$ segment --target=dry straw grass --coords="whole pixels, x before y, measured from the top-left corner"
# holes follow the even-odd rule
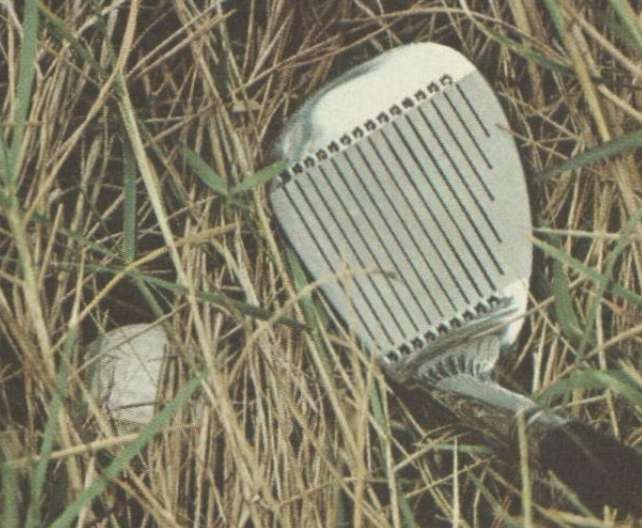
[[[403,42],[436,41],[458,48],[478,65],[500,95],[518,142],[533,191],[538,238],[547,244],[536,262],[532,307],[520,350],[502,363],[506,376],[529,392],[544,394],[579,417],[633,445],[642,441],[640,354],[640,281],[642,277],[642,231],[636,222],[642,186],[636,153],[641,125],[642,32],[637,2],[418,0],[359,0],[199,2],[191,0],[38,2],[37,28],[34,1],[0,3],[0,102],[2,110],[0,237],[0,386],[3,526],[234,527],[612,526],[613,511],[594,518],[545,475],[531,471],[532,486],[522,485],[518,463],[503,461],[431,403],[403,391],[392,392],[375,366],[327,319],[321,302],[293,264],[273,223],[263,185],[230,197],[225,192],[269,164],[268,149],[285,120],[314,90],[346,68]],[[173,367],[166,391],[168,402],[181,387],[189,387],[142,436],[119,436],[102,420],[99,435],[86,422],[95,407],[80,404],[85,400],[86,345],[101,332],[120,325],[159,319],[171,335]],[[201,391],[187,382],[209,366]],[[197,171],[199,158],[214,171]],[[623,384],[621,370],[635,381]]]

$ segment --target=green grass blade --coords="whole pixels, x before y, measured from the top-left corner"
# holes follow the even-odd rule
[[[582,502],[576,493],[562,482],[560,479],[555,478],[554,483],[555,483],[555,487],[559,489],[561,493],[571,505],[575,507],[582,515],[588,519],[596,519],[595,514],[586,506]],[[591,524],[587,523],[587,526],[591,526]]]
[[[622,24],[626,31],[626,34],[629,38],[628,42],[636,47],[638,54],[642,54],[642,32],[638,23],[638,17],[637,15],[627,0],[609,0],[609,2],[620,19]]]
[[[254,319],[268,320],[275,316],[271,310],[231,298],[221,293],[208,291],[195,291],[195,295],[198,300],[217,306],[222,306]],[[147,285],[153,285],[170,292],[186,295],[190,294],[188,288],[172,282],[149,275],[137,270],[124,271],[123,267],[88,264],[84,268],[91,273],[105,273],[113,275],[123,272],[136,283],[140,282]],[[276,325],[283,325],[300,330],[305,329],[307,325],[303,325],[298,321],[289,317],[281,317],[276,321]],[[121,260],[118,255],[96,244],[96,249],[116,260]],[[78,263],[67,263],[62,261],[55,264],[62,269],[73,269]],[[74,236],[83,237],[66,229],[66,233]],[[159,314],[158,310],[153,310],[154,314]],[[15,259],[9,258],[7,262],[11,262]],[[159,308],[157,303],[152,304]]]
[[[193,292],[198,300],[217,306],[226,308],[239,313],[243,315],[254,319],[267,320],[271,319],[274,315],[272,311],[268,309],[229,297],[221,293],[208,291],[198,291],[190,292],[188,287],[169,281],[152,276],[136,270],[129,270],[124,273],[135,281],[143,281],[144,283],[153,285],[176,294],[191,295]],[[113,275],[124,272],[123,268],[103,266],[104,265],[86,265],[85,268],[92,273],[107,273]],[[295,329],[303,329],[306,327],[296,320],[289,317],[281,317],[276,322],[277,325],[282,324]],[[64,267],[70,267],[75,266],[75,263],[68,264],[62,263],[58,263]]]
[[[47,22],[53,34],[63,41],[68,42],[73,50],[98,73],[99,77],[103,80],[108,79],[108,74],[94,58],[89,50],[59,18],[40,2],[39,3],[40,13]],[[171,172],[167,156],[163,153],[159,143],[154,139],[153,134],[150,133],[143,120],[137,118],[138,125],[146,141],[166,169]],[[186,205],[185,196],[175,188],[174,180],[170,180],[171,187],[175,194],[181,201],[184,206]],[[110,43],[107,43],[112,59],[114,55],[113,49]],[[103,20],[98,18],[98,24],[105,32]]]
[[[619,394],[625,395],[633,404],[642,407],[642,395],[636,382],[624,371],[620,369],[604,370],[600,370],[592,368],[582,368],[574,371],[566,378],[558,381],[537,394],[537,402],[547,401],[553,398],[567,395],[576,389],[593,390],[599,390],[610,389]]]
[[[533,244],[554,258],[558,259],[566,265],[585,276],[594,282],[599,283],[603,280],[603,276],[593,268],[586,265],[569,255],[565,252],[541,240],[534,239]],[[607,290],[617,296],[634,302],[642,307],[642,295],[632,291],[629,289],[618,284],[609,284]]]
[[[320,327],[323,323],[323,318],[315,303],[312,293],[301,297],[299,301],[302,308],[306,323],[310,330],[315,353],[319,359],[323,369],[328,373],[332,373],[332,365],[329,354],[321,337]],[[350,524],[348,509],[349,500],[340,484],[334,484],[333,501],[335,512],[333,523],[334,528],[347,528]],[[292,247],[287,244],[284,251],[288,267],[293,280],[295,292],[300,293],[308,284],[308,279],[298,256]],[[333,383],[333,378],[328,376],[329,382]]]
[[[628,52],[637,57],[640,57],[640,52],[636,43],[635,38],[630,32],[625,25],[621,24],[618,18],[611,14],[608,14],[605,18],[604,23],[614,35],[616,40],[618,40],[626,46]]]
[[[136,205],[135,182],[135,160],[128,144],[124,144],[125,174],[125,218],[123,255],[126,261],[130,262],[136,258],[137,249],[136,236]],[[101,79],[107,79],[107,73],[94,58],[90,51],[75,35],[72,31],[68,29],[64,22],[39,1],[38,6],[39,11],[51,30],[60,40],[68,42],[73,50],[88,64],[96,71]],[[98,252],[116,259],[117,255],[100,245],[86,238],[81,234],[63,228],[63,232],[69,237]],[[162,317],[162,310],[148,286],[141,280],[134,281],[156,317]],[[51,227],[49,220],[43,217],[33,215],[32,219]],[[95,211],[99,222],[103,223],[101,216]],[[155,151],[159,150],[157,145],[152,145]],[[93,208],[93,204],[88,200],[88,204]],[[4,136],[0,135],[0,140],[4,140]]]
[[[381,453],[384,458],[382,464],[388,474],[389,465],[385,459],[388,452],[388,445],[392,436],[392,429],[385,413],[381,395],[376,384],[373,384],[369,392],[371,410],[374,420],[378,425],[377,434],[380,445]],[[402,518],[405,526],[409,528],[419,528],[411,507],[397,480],[396,485],[397,497]]]
[[[415,519],[415,517],[409,502],[405,495],[401,491],[399,488],[398,495],[399,503],[402,519],[403,519],[404,527],[409,528],[420,528]]]
[[[225,196],[228,196],[228,188],[226,180],[216,173],[196,152],[185,146],[181,146],[180,149],[189,165],[200,179],[210,188],[218,194]]]
[[[18,507],[20,500],[17,474],[18,470],[10,465],[5,463],[4,459],[0,472],[2,484],[3,508],[0,514],[0,525],[4,528],[19,528],[19,516]],[[0,444],[0,454],[5,458],[2,452],[2,447]]]
[[[123,241],[123,255],[124,259],[127,263],[131,263],[136,259],[137,251],[137,206],[136,181],[136,166],[133,154],[129,145],[125,143],[124,146],[124,212]]]
[[[479,445],[461,443],[457,443],[456,447],[451,443],[430,443],[431,451],[453,453],[455,450],[459,453],[479,455],[490,456],[496,452],[489,446],[479,444]]]
[[[614,375],[613,371],[605,371],[592,369],[587,372],[588,377],[600,383],[603,387],[611,390],[617,394],[625,398],[639,409],[642,409],[642,391],[640,391],[640,387],[635,385],[625,374],[619,376]]]
[[[576,348],[579,344],[583,333],[581,329],[581,325],[573,306],[573,301],[570,290],[570,282],[564,267],[564,263],[558,259],[553,259],[553,281],[549,283],[549,280],[544,273],[538,273],[537,276],[540,282],[540,287],[544,287],[546,291],[546,296],[552,296],[554,300],[553,308],[553,312],[556,322],[560,325],[563,334]],[[545,238],[550,245],[562,251],[560,237],[553,233],[545,235]],[[538,218],[537,222],[540,227],[547,228],[551,227],[545,219]]]
[[[573,306],[573,301],[570,290],[570,282],[564,268],[564,264],[556,258],[553,263],[553,278],[552,289],[554,300],[554,309],[556,319],[562,328],[563,333],[576,347],[579,342],[583,333],[581,329],[581,325]],[[559,242],[556,237],[548,237],[557,248],[561,249]]]
[[[78,331],[77,326],[73,324],[68,331],[63,354],[56,381],[54,393],[48,414],[48,420],[45,429],[38,463],[31,482],[30,499],[25,528],[37,528],[41,525],[39,508],[41,501],[42,491],[44,487],[49,460],[53,451],[59,415],[66,395],[69,372],[69,366],[68,361],[72,354],[77,338]]]
[[[477,27],[491,38],[512,51],[529,61],[553,71],[571,71],[570,66],[547,56],[535,50],[529,46],[512,39],[503,33],[494,29],[480,24]]]
[[[316,352],[328,373],[332,370],[329,354],[321,338],[321,333],[319,326],[323,324],[322,317],[314,302],[312,295],[308,294],[301,298],[300,303],[303,309],[305,319],[307,325],[310,329]],[[295,289],[298,292],[302,291],[308,284],[308,280],[299,257],[291,246],[287,245],[285,250],[285,254],[291,275],[292,275]]]
[[[565,272],[562,264],[559,260],[555,260],[553,264],[553,270],[554,280],[552,286],[553,295],[554,297],[556,317],[562,326],[564,333],[576,337],[579,330],[579,322],[572,306],[572,298],[569,290],[570,286],[570,282]]]
[[[5,137],[6,127],[2,116],[0,113],[0,173],[6,173],[8,171],[9,163],[9,148]],[[8,197],[0,186],[0,205],[4,208],[9,206],[9,202]],[[6,183],[9,181],[6,177],[4,182],[1,181],[2,175],[0,174],[0,183]]]
[[[580,356],[583,355],[586,348],[589,343],[602,299],[614,274],[616,263],[623,252],[629,245],[631,237],[642,221],[642,207],[640,207],[629,219],[615,245],[608,257],[605,264],[605,269],[598,284],[598,290],[595,295],[590,307],[584,332],[578,352]]]
[[[519,523],[508,514],[503,506],[482,481],[471,470],[467,470],[467,475],[472,481],[479,492],[483,495],[486,500],[493,508],[494,513],[504,521],[505,525],[515,528],[522,528],[522,524]]]
[[[590,149],[582,153],[534,175],[533,180],[534,183],[539,183],[565,172],[576,170],[585,166],[623,153],[632,151],[642,147],[642,130],[621,136]]]
[[[87,238],[83,234],[61,225],[62,226],[57,226],[57,232],[59,235],[63,235],[87,248],[92,250],[101,255],[113,258],[113,259],[118,260],[121,258],[119,254],[102,245]],[[31,222],[51,228],[53,227],[52,221],[38,213],[33,213],[30,218]]]
[[[259,171],[251,177],[245,179],[230,190],[230,195],[235,195],[244,192],[252,190],[260,186],[273,180],[281,172],[287,167],[286,163],[282,161],[279,161]]]
[[[19,63],[19,76],[17,86],[17,103],[13,119],[14,123],[10,147],[8,154],[7,165],[0,173],[4,173],[8,187],[12,187],[18,177],[18,165],[19,157],[22,146],[27,117],[30,105],[35,70],[38,30],[39,22],[37,0],[27,0],[24,7],[23,36],[21,44]]]
[[[234,309],[243,315],[256,319],[267,320],[271,318],[273,314],[270,310],[238,300],[230,298],[221,293],[204,291],[195,292],[197,299],[216,305]],[[185,286],[137,272],[131,272],[127,274],[136,279],[140,279],[149,284],[153,284],[167,290],[177,293],[181,293],[186,295],[190,294],[189,289]],[[302,325],[296,320],[286,317],[281,317],[276,324],[284,324],[291,327],[301,329]]]
[[[348,501],[345,494],[339,485],[335,485],[333,492],[333,501],[335,512],[333,523],[334,528],[350,528],[350,523],[347,506]]]
[[[561,36],[565,34],[567,30],[567,26],[566,19],[561,9],[556,0],[544,0],[544,4],[547,9],[555,27],[557,33]]]
[[[552,288],[554,299],[554,306],[555,316],[562,329],[563,335],[573,343],[577,343],[582,335],[581,327],[573,306],[573,300],[570,291],[570,282],[564,270],[563,265],[559,260],[554,260],[553,267],[554,279]]]
[[[100,0],[91,0],[96,18],[96,24],[102,34],[104,39],[103,43],[108,53],[110,61],[110,64],[113,68],[117,63],[117,53],[111,41],[111,35],[107,27],[104,17]]]
[[[152,276],[136,270],[130,270],[125,272],[127,276],[131,278],[135,281],[143,281],[144,283],[153,285],[176,294],[182,294],[187,295],[194,293],[198,300],[217,306],[227,308],[240,314],[254,319],[267,320],[271,319],[274,315],[272,311],[262,307],[231,298],[221,293],[208,291],[198,291],[192,292],[185,286],[169,281]],[[111,267],[99,265],[86,265],[85,267],[89,272],[96,273],[107,273],[113,275],[123,272],[123,268]],[[276,322],[277,325],[282,324],[295,329],[303,329],[306,327],[296,320],[289,317],[281,317]],[[76,264],[66,264],[67,267],[71,267]],[[64,267],[66,263],[59,263]]]
[[[38,7],[40,13],[54,34],[63,41],[67,41],[78,55],[97,72],[104,79],[106,75],[100,64],[96,61],[91,53],[75,35],[71,30],[69,30],[62,20],[49,10],[50,9],[39,0]]]
[[[595,281],[598,287],[588,312],[586,324],[577,351],[578,361],[582,361],[585,351],[591,340],[597,316],[602,299],[608,288],[615,269],[615,265],[622,253],[629,244],[630,239],[634,232],[639,226],[642,219],[642,207],[640,207],[631,217],[627,222],[614,248],[609,255],[605,265],[604,274],[597,273],[597,280]],[[557,251],[557,261],[564,261],[569,262],[573,260],[570,256],[563,257],[564,252]]]
[[[201,373],[195,377],[181,389],[171,401],[160,411],[140,433],[138,437],[126,446],[123,450],[102,473],[99,477],[94,480],[89,486],[80,493],[58,518],[48,528],[68,528],[82,509],[90,505],[92,501],[100,495],[113,479],[117,477],[129,464],[134,457],[146,446],[170,419],[174,413],[179,410],[202,384],[206,373]]]

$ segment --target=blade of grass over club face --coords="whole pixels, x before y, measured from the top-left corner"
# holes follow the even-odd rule
[[[286,168],[286,162],[279,161],[259,171],[255,174],[245,179],[230,190],[230,195],[234,195],[255,189],[260,186],[273,180],[282,171]]]
[[[321,338],[321,332],[319,325],[323,324],[321,320],[321,316],[316,306],[311,294],[305,295],[301,298],[301,304],[307,325],[310,329],[316,352],[327,371],[331,372],[332,368],[328,352]],[[286,259],[294,282],[295,291],[300,292],[309,284],[301,262],[292,247],[288,245],[285,250]]]
[[[204,183],[211,189],[222,196],[228,196],[228,189],[227,182],[210,167],[196,152],[185,146],[181,146],[181,151],[185,157],[189,165],[200,179]]]
[[[143,429],[137,438],[127,445],[123,450],[102,473],[99,477],[80,493],[56,520],[48,528],[66,528],[71,525],[82,509],[90,505],[93,500],[98,497],[109,484],[113,480],[126,468],[132,460],[154,437],[169,421],[174,414],[182,407],[201,385],[207,373],[205,372],[196,376],[179,391],[176,395]]]
[[[302,303],[306,321],[311,329],[311,335],[314,346],[313,353],[313,358],[328,397],[336,409],[340,409],[338,398],[339,390],[333,374],[334,368],[330,360],[329,352],[322,338],[322,330],[320,326],[322,322],[321,311],[316,308],[312,296],[309,294],[302,297]],[[299,257],[291,246],[287,244],[285,249],[287,261],[294,278],[296,292],[302,291],[309,283],[305,274]],[[342,411],[338,411],[337,418],[350,449],[355,450],[354,438],[348,435],[352,431],[348,424],[347,417],[343,415]]]
[[[584,152],[550,168],[538,173],[533,176],[532,181],[537,184],[542,183],[564,172],[576,170],[593,163],[610,158],[614,156],[635,150],[642,147],[642,130],[625,135],[616,138]]]

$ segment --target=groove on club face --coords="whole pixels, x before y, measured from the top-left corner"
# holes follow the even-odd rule
[[[502,110],[490,87],[476,70],[455,81],[447,73],[425,93],[410,87],[409,93],[422,94],[404,100],[366,123],[345,123],[348,134],[289,169],[271,195],[272,206],[281,227],[314,279],[327,279],[322,288],[329,302],[368,348],[384,362],[425,347],[430,339],[465,323],[482,309],[488,308],[487,299],[511,297],[515,287],[526,290],[531,267],[530,212],[521,165]],[[524,309],[525,296],[514,301],[517,312]]]

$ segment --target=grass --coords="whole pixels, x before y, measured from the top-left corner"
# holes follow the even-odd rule
[[[420,526],[612,526],[617,512],[590,513],[556,482],[526,465],[526,443],[514,464],[507,464],[439,408],[389,386],[371,360],[340,331],[276,229],[266,200],[269,183],[283,166],[268,155],[279,128],[310,94],[347,68],[400,43],[431,40],[454,46],[476,63],[500,96],[524,161],[538,221],[536,270],[527,327],[516,352],[502,361],[503,373],[550,405],[563,403],[575,416],[636,446],[642,442],[641,310],[642,304],[642,179],[640,175],[642,47],[641,4],[630,0],[509,2],[425,0],[300,3],[276,0],[217,3],[188,0],[61,3],[30,0],[2,3],[0,14],[0,523],[3,528],[46,526],[146,527],[227,526],[409,527]],[[171,340],[172,370],[165,388],[166,406],[138,436],[120,435],[84,405],[88,343],[115,326],[161,319]]]

